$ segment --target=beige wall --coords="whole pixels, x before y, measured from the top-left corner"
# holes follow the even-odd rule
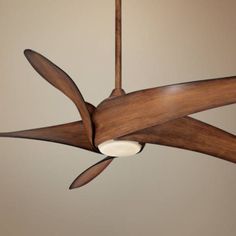
[[[9,236],[53,236],[75,235],[92,236],[141,236],[145,235],[176,236],[236,236],[236,166],[232,164],[201,154],[171,148],[148,145],[143,153],[138,157],[118,160],[98,179],[82,189],[70,192],[67,189],[72,180],[87,167],[98,160],[98,156],[75,148],[54,144],[33,141],[0,139],[0,235]],[[4,131],[38,127],[77,120],[78,114],[71,102],[37,75],[24,58],[22,53],[24,48],[32,48],[46,55],[70,74],[78,85],[86,99],[96,105],[109,94],[113,86],[114,70],[114,2],[110,0],[62,0],[58,1],[12,0],[0,0],[0,130]],[[236,74],[236,0],[230,0],[144,0],[126,0],[123,5],[124,9],[124,87],[127,92],[139,89],[180,82],[234,75]],[[236,133],[236,107],[233,105],[194,115],[199,118],[233,133]]]

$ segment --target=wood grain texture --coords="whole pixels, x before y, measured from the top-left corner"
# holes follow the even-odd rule
[[[206,154],[220,158],[231,162],[236,163],[236,136],[234,135],[195,119],[188,117],[184,117],[168,122],[164,124],[148,128],[123,137],[120,139],[156,144],[180,148],[183,149],[190,150]]]
[[[99,153],[98,149],[93,146],[89,141],[83,125],[83,121],[76,121],[78,122],[73,122],[71,123],[54,126],[42,128],[29,130],[13,132],[5,133],[0,133],[0,137],[18,138],[31,139],[37,140],[46,141],[57,143],[68,145],[95,152]]]
[[[97,145],[104,141],[120,137],[134,132],[140,130],[160,124],[201,111],[226,105],[236,103],[236,77],[228,77],[226,78],[191,82],[155,88],[138,91],[122,96],[117,97],[106,100],[99,105],[93,116],[96,132],[95,141],[95,145]]]
[[[90,143],[93,144],[93,127],[90,115],[85,102],[78,88],[72,79],[61,69],[46,58],[40,54],[32,50],[26,49],[24,53],[27,59],[33,67],[42,77],[72,100],[78,109],[84,124],[85,129],[87,133]]]
[[[104,171],[108,166],[113,161],[114,157],[106,157],[106,158],[99,162],[87,169],[74,180],[69,189],[73,189],[81,187],[89,183],[90,182]]]

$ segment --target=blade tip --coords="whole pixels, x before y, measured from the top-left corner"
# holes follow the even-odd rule
[[[25,49],[24,52],[24,54],[26,54],[32,50],[30,49]]]
[[[72,183],[69,188],[69,190],[73,190],[79,188],[80,188],[86,184],[76,183]]]
[[[25,49],[24,52],[24,54],[26,57],[35,52],[31,49]]]
[[[69,190],[73,190],[78,187],[76,186],[72,183],[69,188]]]

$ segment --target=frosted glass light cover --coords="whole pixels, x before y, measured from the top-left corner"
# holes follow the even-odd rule
[[[140,152],[140,151],[142,147],[139,143],[134,141],[116,140],[109,140],[105,142],[104,142],[99,145],[98,144],[98,148],[102,154],[113,157],[125,157],[134,155]]]

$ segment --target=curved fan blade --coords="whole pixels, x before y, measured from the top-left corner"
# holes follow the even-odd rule
[[[24,53],[26,57],[35,70],[46,80],[72,100],[77,107],[79,111],[83,121],[86,131],[88,135],[89,140],[93,145],[93,128],[91,118],[88,109],[84,100],[78,88],[72,79],[62,70],[46,58],[38,53],[29,49],[28,49],[24,51]]]
[[[172,120],[191,114],[213,108],[231,104],[236,102],[236,77],[229,77],[227,78],[192,82],[173,85],[143,90],[135,92],[122,96],[107,100],[99,106],[94,115],[94,119],[96,130],[95,144],[97,145],[104,141],[125,135]]]
[[[64,144],[73,146],[99,153],[99,152],[89,141],[85,131],[84,128],[82,121],[77,121],[79,122],[75,122],[61,125],[43,128],[29,130],[23,131],[4,133],[0,133],[0,137],[21,138],[32,139],[52,142]]]
[[[164,124],[148,128],[123,137],[120,139],[131,140],[141,142],[157,144],[185,149],[207,154],[226,160],[231,162],[236,163],[236,136],[228,133],[222,130],[197,120],[189,117],[184,117],[168,122]]]
[[[107,166],[111,163],[114,158],[115,157],[106,157],[106,158],[92,166],[86,170],[81,174],[77,177],[71,185],[69,189],[73,189],[81,187],[85,185],[91,181],[100,174],[101,174],[102,171],[106,169]]]

